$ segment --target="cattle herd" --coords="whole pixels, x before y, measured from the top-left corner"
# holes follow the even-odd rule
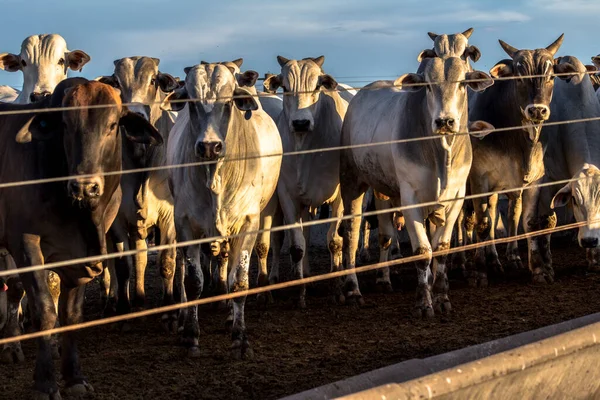
[[[355,272],[360,237],[369,235],[360,225],[364,205],[376,208],[381,262],[388,261],[399,223],[408,231],[418,275],[414,316],[427,317],[451,311],[445,249],[494,239],[498,216],[498,191],[508,196],[508,235],[515,236],[521,223],[525,233],[556,227],[556,208],[568,205],[579,226],[578,242],[587,252],[588,268],[600,270],[600,103],[596,94],[596,68],[570,56],[556,56],[564,37],[536,50],[518,49],[500,40],[508,57],[496,63],[488,73],[473,69],[481,50],[468,43],[474,29],[454,35],[428,33],[434,45],[418,54],[419,68],[392,81],[375,81],[356,92],[324,72],[324,56],[294,60],[279,56],[280,74],[265,74],[262,91],[255,90],[258,72],[241,70],[242,59],[186,67],[183,81],[159,70],[159,58],[131,57],[115,60],[113,72],[95,79],[67,78],[67,70],[80,70],[91,58],[81,50],[70,51],[60,35],[37,35],[24,39],[20,54],[0,53],[0,69],[24,73],[22,91],[0,86],[0,332],[5,339],[22,335],[23,309],[36,332],[82,322],[86,283],[99,277],[106,313],[126,314],[145,305],[144,274],[147,263],[147,242],[152,236],[160,249],[156,262],[163,282],[163,306],[200,299],[207,278],[216,293],[237,293],[249,289],[249,264],[253,250],[258,258],[258,287],[279,282],[279,257],[285,233],[270,228],[289,224],[290,275],[297,280],[311,274],[307,252],[311,230],[302,223],[333,211],[327,238],[332,272],[349,270],[344,278],[331,279],[330,294],[338,303],[363,300]],[[52,335],[39,336],[34,381],[36,399],[60,399],[53,358],[60,358],[64,393],[77,396],[92,390],[80,368],[74,330],[62,334],[60,346]],[[503,270],[494,244],[478,247],[471,261],[462,253],[454,254],[452,264],[463,269],[470,286],[487,286],[488,270]],[[169,332],[179,334],[191,357],[198,355],[201,341],[197,305],[162,314],[161,322]],[[534,283],[552,283],[553,274],[549,234],[528,237],[528,265]],[[229,301],[233,357],[244,358],[252,355],[244,318],[245,295]],[[5,342],[0,360],[11,363],[25,359],[18,340]],[[516,240],[507,245],[507,260],[512,268],[523,269]],[[382,267],[377,273],[377,284],[390,291],[390,270]],[[294,298],[298,307],[306,307],[306,288],[299,284]],[[130,251],[129,255],[98,261],[97,256]],[[258,300],[267,302],[270,296],[261,293]],[[272,263],[266,260],[272,245]],[[130,291],[131,272],[136,279]]]

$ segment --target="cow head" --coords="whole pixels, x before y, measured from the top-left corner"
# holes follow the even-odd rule
[[[247,89],[238,86],[236,79],[230,70],[224,64],[202,64],[191,67],[185,68],[186,75],[184,88],[175,91],[167,97],[163,103],[163,109],[179,111],[186,105],[182,100],[189,99],[194,101],[187,102],[189,111],[190,121],[188,129],[195,139],[194,151],[197,157],[202,160],[216,160],[222,158],[226,155],[225,141],[232,121],[233,113],[244,112],[246,120],[251,117],[251,112],[259,108],[257,101]]]
[[[241,73],[241,67],[243,63],[243,58],[239,58],[232,61],[225,61],[215,63],[226,66],[234,76],[239,87],[243,87],[250,91],[252,94],[256,94],[255,85],[256,81],[258,78],[258,74],[256,71],[250,70]],[[210,64],[205,61],[201,61],[201,65],[205,65]]]
[[[114,72],[112,76],[103,77],[99,79],[100,82],[105,83],[119,89],[121,93],[121,98],[124,103],[128,103],[129,110],[137,113],[147,120],[152,121],[157,119],[160,115],[153,115],[153,108],[159,109],[157,107],[151,107],[161,99],[161,94],[171,92],[179,87],[177,80],[169,74],[160,72],[158,68],[161,59],[148,57],[129,57],[120,59],[114,61]]]
[[[117,171],[121,169],[121,149],[120,126],[126,127],[126,136],[130,141],[152,144],[162,144],[162,138],[155,128],[142,117],[122,106],[119,92],[110,86],[97,82],[80,78],[66,80],[59,84],[49,102],[50,107],[71,107],[75,109],[46,113],[40,113],[30,119],[17,135],[17,141],[21,142],[53,140],[62,140],[69,175],[92,175],[91,177],[71,178],[67,185],[69,197],[89,208],[95,208],[105,191],[105,183],[104,172]]]
[[[600,246],[600,171],[596,166],[585,163],[580,172],[575,176],[575,180],[570,182],[557,192],[552,201],[551,206],[553,208],[562,207],[571,202],[573,208],[573,212],[577,222],[586,222],[589,224],[579,227],[578,238],[580,246],[586,248],[592,248]]]
[[[277,59],[281,67],[281,74],[267,77],[264,82],[264,89],[270,93],[275,93],[278,87],[282,87],[284,94],[283,98],[284,108],[283,112],[286,117],[291,132],[302,134],[313,131],[315,124],[315,117],[318,111],[320,97],[322,90],[335,90],[338,84],[333,77],[323,72],[322,67],[324,60],[324,56],[299,60],[290,60],[279,55]]]
[[[470,59],[476,62],[480,59],[481,53],[477,47],[472,45],[468,45],[468,40],[473,32],[473,28],[469,28],[465,32],[450,35],[444,34],[439,35],[432,32],[428,32],[429,37],[433,40],[434,44],[433,49],[427,49],[422,51],[417,58],[420,63],[424,58],[439,57],[459,57],[466,61]]]
[[[490,74],[495,78],[515,77],[516,100],[521,110],[524,124],[528,125],[533,124],[538,125],[550,118],[550,104],[552,97],[554,85],[554,78],[553,74],[557,69],[554,64],[554,56],[562,43],[564,35],[561,35],[557,40],[545,48],[533,50],[519,50],[500,40],[500,45],[511,58],[510,60],[504,60],[499,62],[490,70]],[[528,76],[537,76],[532,79]]]
[[[431,129],[433,133],[444,135],[467,131],[467,86],[476,91],[481,91],[493,84],[493,80],[485,73],[480,71],[470,71],[466,62],[458,57],[450,57],[446,58],[432,57],[423,60],[422,73],[411,73],[403,75],[395,81],[394,85],[408,91],[418,91],[425,90],[427,106],[431,120]]]
[[[20,96],[24,96],[24,102],[34,102],[52,93],[59,82],[67,78],[67,70],[81,70],[84,65],[90,61],[90,56],[81,50],[69,51],[64,38],[56,34],[42,34],[28,37],[23,41],[20,54],[0,53],[0,68],[10,72],[22,71],[24,79],[22,92]]]

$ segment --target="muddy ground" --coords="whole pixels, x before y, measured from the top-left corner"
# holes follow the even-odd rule
[[[253,298],[248,299],[246,319],[255,358],[251,361],[234,361],[229,358],[230,339],[225,329],[226,313],[204,306],[201,313],[202,355],[199,359],[187,359],[185,349],[178,346],[176,337],[163,334],[157,316],[134,322],[131,332],[123,333],[114,325],[82,330],[80,346],[83,369],[96,392],[88,398],[101,399],[273,399],[412,358],[427,357],[600,311],[600,276],[585,273],[585,253],[573,241],[564,240],[553,244],[557,282],[546,286],[534,286],[524,279],[491,283],[487,289],[471,289],[458,277],[450,280],[453,311],[450,317],[437,316],[432,320],[416,320],[410,315],[413,304],[416,275],[411,268],[397,269],[393,277],[396,292],[389,294],[378,294],[374,286],[374,272],[360,276],[366,303],[363,307],[330,305],[325,294],[326,284],[318,284],[311,288],[306,310],[295,309],[283,293],[266,311],[259,310]],[[26,342],[23,346],[27,359],[25,363],[14,366],[0,366],[0,399],[27,399],[33,372],[34,342]],[[100,317],[99,284],[93,283],[88,288],[86,316],[90,319]],[[148,267],[150,305],[157,305],[161,286],[154,268]],[[327,249],[317,248],[310,251],[314,266],[323,271],[329,266]]]

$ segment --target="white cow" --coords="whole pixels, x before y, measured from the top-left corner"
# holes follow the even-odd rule
[[[257,237],[256,231],[260,228],[260,214],[266,207],[276,189],[281,163],[281,156],[263,157],[282,152],[281,140],[273,119],[258,107],[256,100],[248,90],[239,86],[230,70],[222,64],[205,64],[186,68],[185,86],[167,97],[162,108],[182,110],[170,134],[167,151],[167,164],[178,164],[206,161],[208,165],[170,169],[170,184],[175,204],[175,220],[178,242],[216,236],[241,235],[227,240],[219,240],[223,256],[228,259],[231,266],[229,276],[229,289],[233,292],[246,290],[249,286],[248,272],[250,256]],[[204,279],[200,261],[200,246],[191,246],[182,249],[185,266],[185,294],[189,300],[200,298]],[[252,356],[246,332],[244,317],[245,296],[233,300],[232,352],[235,357]],[[197,307],[187,310],[182,338],[190,347],[190,356],[198,356],[199,333]],[[196,99],[186,104],[172,101],[186,98]]]
[[[23,89],[19,92],[11,88],[5,88],[1,91],[3,95],[0,100],[7,102],[15,93],[19,93],[14,102],[24,104],[36,101],[41,97],[51,94],[58,83],[67,78],[68,69],[81,71],[82,67],[91,59],[89,55],[81,50],[68,51],[65,39],[57,34],[42,34],[27,37],[22,43],[20,54],[0,53],[0,68],[10,72],[23,71]]]
[[[394,81],[378,81],[367,86],[352,100],[343,124],[342,145],[355,145],[432,136],[436,140],[412,141],[386,146],[360,147],[342,151],[340,166],[340,181],[345,215],[360,215],[364,192],[370,187],[390,198],[393,206],[408,206],[422,203],[437,202],[434,206],[409,208],[403,212],[414,255],[424,255],[424,259],[416,262],[418,281],[415,315],[433,316],[433,307],[440,311],[449,311],[448,282],[445,267],[445,256],[435,257],[431,271],[432,251],[449,249],[453,227],[461,208],[472,157],[470,138],[453,134],[467,131],[467,87],[481,91],[493,83],[488,75],[479,71],[471,71],[467,63],[459,57],[442,58],[434,56],[424,58],[417,74],[406,74]],[[344,268],[354,269],[359,236],[360,220],[359,216],[345,221],[344,238]],[[431,241],[427,237],[424,222],[427,218],[437,226]],[[476,82],[462,83],[466,80],[476,80]],[[480,122],[480,126],[489,126]]]
[[[285,152],[320,149],[339,146],[342,123],[349,103],[336,91],[337,83],[334,78],[323,71],[324,56],[299,60],[290,60],[279,55],[277,59],[281,69],[281,74],[268,76],[264,82],[265,89],[273,94],[281,86],[284,91],[284,108],[277,121]],[[311,210],[315,210],[324,204],[332,204],[333,217],[342,217],[343,211],[339,189],[339,151],[326,151],[285,157],[282,166],[281,178],[278,187],[278,195],[286,224],[297,223],[312,219]],[[294,278],[298,279],[309,273],[308,258],[305,256],[310,235],[310,229],[298,227],[291,230],[290,241],[290,253]],[[327,236],[328,245],[331,255],[331,270],[335,271],[341,268],[342,242],[337,230],[340,222],[331,223]],[[346,291],[346,295],[363,300],[358,286],[351,283],[352,288]],[[305,307],[305,286],[300,286],[297,302],[300,307]],[[337,286],[334,294],[341,303],[346,299]]]

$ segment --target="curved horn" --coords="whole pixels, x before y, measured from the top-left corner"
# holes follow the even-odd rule
[[[237,59],[232,61],[232,63],[238,66],[239,67],[241,67],[243,63],[243,58],[239,58]]]
[[[278,55],[277,58],[277,60],[280,66],[283,67],[286,63],[290,61],[290,60],[282,56]]]
[[[546,47],[546,51],[547,50],[554,56],[560,47],[563,41],[564,37],[564,33],[560,35],[558,39],[556,39],[553,43]]]
[[[436,38],[437,38],[438,34],[432,32],[428,32],[428,35],[434,42]]]
[[[501,40],[499,40],[499,42],[504,51],[512,58],[513,58],[517,51],[519,50],[514,47]]]
[[[461,33],[468,39],[469,39],[473,32],[474,28],[472,28],[472,27],[468,29]]]

